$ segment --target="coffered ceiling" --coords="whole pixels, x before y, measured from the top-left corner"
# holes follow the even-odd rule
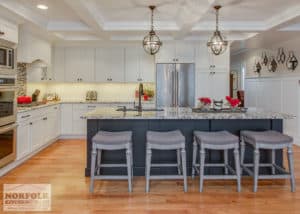
[[[300,31],[300,0],[0,0],[0,11],[7,11],[23,24],[28,24],[48,33],[54,40],[134,40],[141,41],[143,37],[149,29],[150,10],[146,7],[149,5],[156,5],[157,9],[154,15],[154,19],[155,27],[162,40],[182,39],[195,40],[207,40],[211,33],[215,27],[215,16],[212,7],[216,4],[221,4],[223,7],[220,12],[220,27],[229,40],[244,40],[252,37],[262,32],[272,30],[279,31]],[[48,10],[41,10],[36,7],[37,4],[44,4],[48,6]]]

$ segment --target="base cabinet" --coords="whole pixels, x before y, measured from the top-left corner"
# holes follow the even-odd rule
[[[60,109],[58,104],[54,106],[46,107],[42,109],[33,110],[31,111],[18,114],[17,142],[17,160],[22,158],[37,150],[59,136],[60,134]]]

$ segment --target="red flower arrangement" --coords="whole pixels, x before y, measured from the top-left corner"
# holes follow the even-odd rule
[[[226,96],[226,99],[231,107],[236,107],[241,103],[239,99],[235,99],[230,97],[231,96]]]
[[[212,101],[211,100],[209,97],[202,97],[197,99],[199,100],[199,101],[205,105],[211,104]]]

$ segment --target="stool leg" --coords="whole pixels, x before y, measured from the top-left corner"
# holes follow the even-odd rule
[[[152,153],[151,149],[147,148],[146,155],[146,192],[149,192],[150,182],[150,175],[151,163],[151,159]]]
[[[92,193],[94,189],[94,179],[95,173],[96,157],[96,153],[97,153],[95,148],[93,147],[91,155],[91,166],[90,181],[90,192]]]
[[[131,145],[130,149],[131,153],[131,177],[133,181],[133,150]]]
[[[254,181],[253,192],[256,192],[257,190],[258,183],[259,169],[259,163],[260,153],[258,148],[255,148],[254,153]]]
[[[245,143],[243,139],[243,136],[240,143],[241,160],[240,159],[241,165],[241,175],[243,172],[243,165],[244,161],[245,147]]]
[[[128,191],[131,192],[132,192],[132,171],[131,156],[132,155],[131,152],[130,148],[127,148],[126,151],[126,160],[127,166],[128,182]]]
[[[100,175],[100,170],[101,162],[101,158],[102,150],[100,149],[98,149],[97,154],[97,175]]]
[[[183,149],[182,147],[181,152],[182,167],[184,182],[184,192],[187,192],[188,187],[187,186],[187,177],[186,162],[186,152],[184,148]]]
[[[275,162],[275,151],[273,148],[271,151],[271,157],[272,161],[271,159],[272,163],[272,174],[275,175],[275,166],[274,168]]]
[[[228,150],[226,150],[228,149],[224,150],[224,162],[225,168],[224,166],[225,174],[226,175],[228,175],[228,167],[227,169],[228,161]]]
[[[177,149],[177,164],[178,174],[181,175],[182,174],[181,170],[182,168],[181,164],[180,149]]]
[[[289,169],[290,175],[291,191],[294,192],[295,192],[295,183],[294,168],[293,153],[292,145],[291,144],[288,148],[287,152],[288,158]]]
[[[195,175],[196,160],[197,158],[197,144],[195,140],[194,139],[193,146],[193,155],[192,159],[193,157],[192,164],[192,179],[194,179]]]
[[[205,151],[202,147],[199,152],[200,158],[200,181],[199,192],[202,192],[203,190],[204,171],[205,157]]]
[[[238,148],[235,148],[234,150],[235,166],[236,173],[237,179],[237,191],[240,192],[241,190],[241,177],[240,166],[239,153]]]

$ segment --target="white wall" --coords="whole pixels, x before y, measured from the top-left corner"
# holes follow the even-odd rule
[[[254,72],[255,68],[254,66],[256,61],[261,59],[262,52],[267,52],[267,55],[277,57],[277,52],[279,47],[283,47],[287,56],[289,50],[293,50],[299,61],[300,59],[300,47],[294,44],[299,44],[300,40],[299,38],[298,40],[288,41],[267,49],[265,48],[255,49],[249,50],[243,53],[231,57],[231,67],[240,68],[245,70],[245,105],[248,107],[254,107],[261,108],[268,111],[273,111],[292,114],[296,116],[296,118],[291,120],[284,120],[284,132],[295,137],[295,143],[300,144],[300,107],[300,64],[295,71],[290,71],[287,69],[285,64],[278,64],[277,72],[269,72],[266,66],[262,66],[261,74],[259,75]]]

